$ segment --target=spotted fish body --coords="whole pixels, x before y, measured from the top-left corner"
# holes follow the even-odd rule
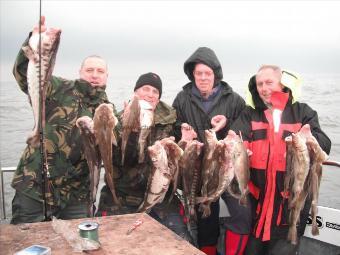
[[[239,198],[240,204],[245,206],[247,203],[247,195],[249,191],[248,188],[248,184],[250,177],[249,164],[249,160],[247,150],[244,145],[242,140],[234,131],[230,130],[226,138],[225,139],[231,160],[231,164],[234,171],[235,178],[237,182],[240,193],[240,197]],[[229,178],[231,178],[232,172],[231,170],[228,170]]]
[[[43,33],[41,33],[41,60],[39,54],[39,34],[33,34],[29,40],[28,46],[24,46],[22,49],[29,60],[27,70],[28,92],[31,105],[33,110],[34,120],[34,127],[32,133],[27,140],[28,144],[35,148],[39,146],[40,143],[39,138],[39,122],[42,121],[42,129],[45,125],[45,113],[46,89],[47,83],[51,79],[52,73],[55,63],[56,56],[60,40],[61,29],[49,28]],[[42,103],[42,109],[40,109],[40,100]],[[41,112],[42,120],[40,120],[40,110]]]
[[[160,141],[156,141],[154,145],[148,147],[149,156],[152,162],[152,167],[151,172],[148,179],[147,189],[145,195],[144,200],[137,211],[140,212],[144,212],[148,210],[158,203],[162,202],[167,192],[172,179],[173,178],[171,174],[170,170],[168,166],[168,161],[167,154],[165,149]]]
[[[113,201],[114,201],[116,205],[120,206],[120,203],[116,195],[113,181],[113,177],[117,177],[118,173],[114,172],[112,161],[112,145],[117,145],[117,141],[114,133],[114,129],[118,122],[118,121],[114,114],[112,105],[103,103],[96,108],[93,120],[94,122],[94,132],[96,140],[96,144],[98,145],[101,157],[102,158],[105,170],[105,178],[113,197]]]
[[[305,203],[308,193],[307,188],[307,184],[306,180],[309,173],[310,167],[310,158],[308,150],[306,143],[307,137],[302,128],[302,132],[294,133],[289,137],[286,138],[286,142],[291,143],[291,168],[290,172],[291,176],[290,184],[289,185],[291,193],[289,199],[289,206],[290,210],[289,221],[289,228],[288,235],[287,239],[293,244],[297,244],[297,225],[299,221],[301,211]]]
[[[89,116],[84,116],[77,119],[76,124],[80,131],[82,141],[82,145],[85,157],[89,168],[90,176],[90,200],[89,207],[88,211],[90,216],[94,216],[93,206],[96,200],[96,196],[100,179],[101,159],[99,149],[96,143],[96,139],[94,134],[93,125],[93,121]]]
[[[175,143],[175,138],[173,137],[168,137],[170,138],[165,138],[161,140],[161,142],[166,151],[168,160],[168,165],[172,179],[172,193],[169,199],[169,203],[172,200],[173,196],[177,189],[178,180],[179,176],[179,161],[183,154],[183,150]]]
[[[125,108],[124,111],[122,121],[122,140],[121,144],[122,158],[122,163],[124,166],[125,156],[126,147],[129,137],[130,133],[134,130],[138,130],[140,127],[140,107],[138,98],[135,95],[133,98]]]
[[[151,132],[151,128],[153,124],[154,120],[154,112],[151,105],[147,101],[143,100],[139,100],[140,112],[140,119],[139,117],[140,123],[140,130],[138,142],[139,152],[139,156],[138,163],[143,163],[144,161],[145,156],[144,154],[147,138]]]

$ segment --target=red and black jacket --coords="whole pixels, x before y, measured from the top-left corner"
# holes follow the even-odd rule
[[[313,135],[318,141],[323,150],[329,154],[331,146],[331,141],[327,136],[320,128],[317,112],[306,104],[297,102],[292,103],[292,97],[289,89],[284,92],[278,92],[275,96],[277,100],[273,101],[273,107],[282,111],[281,116],[281,123],[278,130],[274,131],[272,111],[267,108],[257,93],[256,86],[255,76],[250,79],[249,88],[255,105],[255,109],[248,105],[236,121],[230,128],[237,132],[241,131],[243,139],[246,145],[253,153],[250,158],[250,177],[249,188],[251,196],[253,223],[253,234],[264,241],[279,238],[286,238],[288,230],[288,194],[284,194],[284,181],[286,165],[286,144],[284,139],[292,133],[297,132],[304,124],[309,124]],[[307,215],[301,215],[301,219],[307,218],[309,210],[310,203],[306,203],[305,208],[302,213]],[[299,235],[305,226],[305,222],[301,221]]]

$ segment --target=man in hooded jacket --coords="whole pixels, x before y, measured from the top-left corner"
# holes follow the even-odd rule
[[[284,191],[284,180],[286,172],[286,145],[285,138],[291,134],[299,131],[304,125],[309,124],[311,132],[318,142],[321,148],[329,155],[332,142],[321,129],[319,124],[317,112],[306,104],[297,101],[299,81],[296,75],[283,71],[277,66],[265,65],[260,68],[257,74],[251,78],[248,86],[249,90],[248,105],[230,129],[236,132],[241,131],[244,143],[252,153],[250,160],[250,180],[249,185],[253,222],[252,231],[244,254],[259,255],[291,255],[296,254],[297,246],[287,242],[289,223],[288,195]],[[303,235],[311,203],[311,199],[307,197],[306,203],[300,215],[298,230],[298,236]],[[280,117],[275,119],[275,115]]]
[[[213,50],[206,47],[200,47],[184,62],[184,71],[190,80],[177,95],[172,105],[176,109],[177,115],[174,131],[177,141],[181,138],[183,132],[183,136],[194,138],[197,137],[199,141],[205,142],[204,130],[214,129],[218,139],[224,139],[231,125],[245,107],[245,101],[236,93],[232,89],[226,82],[222,81],[223,75],[221,65]],[[211,203],[211,215],[206,218],[202,218],[202,214],[198,211],[197,232],[197,240],[199,248],[207,254],[217,254],[216,246],[219,234],[219,201]],[[234,220],[235,215],[231,215],[227,223],[227,229],[237,229],[238,224],[242,224],[242,230],[236,234],[248,234],[250,230],[250,223],[243,219],[249,219],[249,209],[245,207],[241,206],[237,203],[232,204],[237,207],[234,211],[239,215],[240,222]],[[184,123],[191,126],[185,130],[181,128]],[[228,206],[228,200],[235,200],[231,197],[226,195],[226,202]]]

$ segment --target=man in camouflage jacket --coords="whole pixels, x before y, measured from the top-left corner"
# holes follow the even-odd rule
[[[88,116],[92,118],[96,107],[102,103],[109,103],[105,91],[108,73],[106,62],[98,56],[90,56],[85,59],[80,70],[80,79],[72,81],[53,76],[47,84],[45,127],[44,131],[45,139],[46,158],[48,170],[48,175],[45,195],[47,204],[47,215],[65,219],[87,217],[87,206],[89,194],[89,172],[87,164],[81,149],[81,143],[79,131],[75,124],[77,119],[82,116]],[[16,191],[12,204],[12,224],[27,222],[38,222],[44,220],[44,209],[42,190],[42,180],[41,175],[42,163],[40,147],[36,148],[28,145],[23,152],[12,181],[12,186]],[[28,94],[27,68],[29,60],[20,49],[13,70],[14,76],[23,92]],[[40,31],[44,32],[46,28],[43,21]],[[36,26],[32,33],[39,31]],[[29,43],[26,39],[24,46]]]
[[[102,190],[97,215],[100,216],[136,213],[144,198],[147,188],[147,183],[152,167],[152,163],[147,152],[147,147],[153,145],[156,141],[172,135],[173,124],[176,122],[176,112],[172,107],[159,100],[162,92],[162,82],[158,75],[153,73],[147,73],[140,76],[134,89],[135,93],[139,99],[148,101],[153,107],[154,111],[154,124],[151,128],[151,131],[147,139],[147,143],[145,147],[145,159],[143,163],[138,163],[138,132],[131,132],[127,143],[125,155],[124,165],[120,162],[114,162],[115,167],[120,169],[120,176],[115,180],[116,193],[122,205],[123,206],[119,207],[113,203],[111,193],[108,187],[104,186]],[[170,189],[162,203],[154,206],[148,214],[185,239],[190,240],[191,238],[184,223],[183,218],[180,212],[181,210],[180,201],[175,195],[169,205],[168,198],[171,192]],[[114,159],[121,159],[120,151],[115,150]]]

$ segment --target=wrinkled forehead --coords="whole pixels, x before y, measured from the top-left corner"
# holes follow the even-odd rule
[[[107,64],[105,60],[99,57],[87,57],[83,62],[81,68],[101,68],[107,71]]]

